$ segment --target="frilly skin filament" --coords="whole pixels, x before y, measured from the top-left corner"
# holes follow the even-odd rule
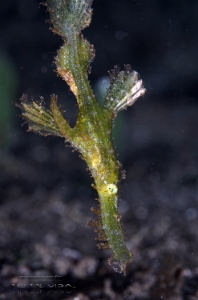
[[[102,249],[111,249],[113,253],[113,257],[109,259],[109,264],[113,267],[115,271],[126,274],[126,266],[132,259],[132,255],[126,246],[125,240],[118,210],[118,188],[120,163],[117,161],[112,140],[112,124],[118,112],[130,106],[141,96],[145,94],[145,90],[142,82],[137,73],[131,69],[130,65],[126,65],[122,72],[117,65],[110,73],[110,84],[103,107],[100,106],[96,99],[88,79],[89,69],[90,64],[94,57],[94,47],[83,36],[81,32],[83,29],[90,25],[92,15],[91,0],[47,0],[45,4],[50,14],[51,22],[53,26],[52,30],[63,38],[63,45],[58,51],[56,59],[56,66],[57,72],[62,78],[69,85],[77,100],[79,111],[76,122],[75,127],[71,128],[68,122],[64,117],[58,105],[58,98],[55,94],[51,96],[50,110],[45,108],[43,98],[39,102],[29,101],[27,95],[23,95],[18,105],[22,112],[22,116],[28,123],[30,131],[38,132],[43,135],[52,135],[62,137],[81,153],[82,157],[86,162],[94,179],[94,187],[98,193],[99,208],[92,208],[92,211],[97,214],[97,219],[88,223],[93,227],[98,234],[98,247]]]

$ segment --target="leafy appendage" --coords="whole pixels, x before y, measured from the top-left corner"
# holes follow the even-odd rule
[[[50,15],[51,21],[54,27],[54,32],[65,38],[70,42],[74,36],[80,33],[84,28],[88,27],[91,21],[92,13],[91,5],[93,0],[47,0],[47,4]]]
[[[107,91],[106,100],[105,98],[104,108],[106,108],[111,111],[115,113],[115,114],[120,111],[127,108],[127,106],[130,106],[135,103],[135,102],[139,97],[144,95],[146,91],[143,86],[142,80],[139,79],[139,75],[136,71],[132,71],[131,66],[129,65],[125,65],[125,69],[124,71],[120,71],[120,69],[117,65],[113,70],[109,72],[110,74],[110,86],[108,90]]]
[[[63,78],[70,87],[71,90],[74,94],[78,100],[81,93],[80,87],[78,83],[79,77],[79,73],[77,68],[80,67],[80,71],[83,75],[83,76],[88,82],[88,73],[90,64],[95,56],[94,47],[86,40],[81,36],[76,38],[76,43],[74,46],[74,42],[71,44],[65,42],[63,46],[59,49],[58,54],[55,61],[57,69],[57,73]],[[77,47],[77,53],[76,50],[76,45]],[[75,60],[75,65],[74,63]]]
[[[16,106],[17,106],[21,109],[22,113],[22,118],[28,122],[29,127],[29,131],[33,131],[38,132],[43,135],[52,135],[59,136],[61,135],[57,125],[54,119],[52,112],[44,107],[43,104],[44,104],[44,100],[41,96],[40,101],[41,99],[40,103],[28,100],[28,96],[25,94],[21,97],[19,105],[17,102]]]
[[[58,97],[55,95],[51,95],[51,101],[50,110],[46,109],[43,105],[44,105],[44,98],[40,96],[40,103],[33,101],[28,101],[28,96],[25,94],[21,97],[19,105],[18,102],[16,105],[21,109],[22,113],[22,118],[28,122],[29,131],[33,131],[45,136],[48,135],[52,135],[57,136],[64,137],[69,140],[72,130],[68,123],[63,116],[57,104]]]

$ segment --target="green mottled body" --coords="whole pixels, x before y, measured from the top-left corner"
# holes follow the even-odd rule
[[[64,70],[70,70],[70,74],[73,78],[72,82],[75,82],[76,89],[74,92],[78,101],[79,111],[76,126],[71,131],[71,144],[81,152],[91,172],[95,182],[95,187],[99,195],[100,209],[100,217],[105,237],[105,241],[114,253],[116,260],[120,262],[120,267],[123,272],[125,269],[126,263],[130,261],[132,256],[126,247],[118,212],[118,205],[117,201],[119,164],[116,158],[111,136],[112,122],[112,112],[106,109],[102,109],[99,105],[94,96],[87,77],[88,61],[91,57],[91,46],[80,36],[73,39],[71,44],[66,44],[59,50],[57,60],[57,69],[60,74],[65,74]],[[68,132],[66,129],[66,137],[67,138]]]
[[[100,209],[91,209],[98,215],[98,219],[89,223],[98,232],[99,248],[110,248],[113,252],[115,256],[108,261],[116,271],[125,273],[127,263],[131,261],[132,255],[127,248],[125,243],[124,236],[118,212],[118,193],[119,171],[119,162],[117,161],[112,141],[112,123],[117,113],[121,110],[134,103],[137,98],[145,93],[141,80],[139,80],[136,72],[132,71],[128,65],[125,67],[125,71],[120,71],[117,66],[111,73],[111,81],[103,109],[98,103],[94,95],[88,79],[89,66],[94,56],[94,50],[92,45],[84,39],[81,33],[82,29],[88,26],[91,20],[91,0],[47,0],[48,8],[54,28],[54,32],[60,34],[64,40],[64,44],[60,49],[56,58],[57,73],[65,80],[76,97],[78,103],[79,111],[75,127],[71,128],[67,120],[63,117],[62,113],[57,104],[57,96],[52,96],[51,101],[50,110],[45,109],[42,105],[34,102],[28,102],[26,96],[22,97],[20,106],[23,111],[22,116],[28,120],[30,130],[38,131],[43,134],[51,134],[63,137],[69,142],[81,153],[89,168],[94,179],[95,184],[94,186],[98,193],[99,197],[99,205]]]

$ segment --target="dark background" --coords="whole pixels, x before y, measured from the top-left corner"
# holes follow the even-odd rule
[[[133,68],[139,72],[144,80],[150,99],[179,102],[184,101],[196,101],[197,87],[196,81],[197,75],[197,15],[198,5],[196,1],[108,1],[97,0],[93,2],[94,13],[91,27],[85,30],[84,34],[96,48],[96,57],[93,64],[91,79],[93,82],[105,74],[116,64],[122,65],[128,63],[132,64]],[[31,95],[57,92],[63,85],[59,79],[55,79],[52,62],[57,49],[61,44],[61,38],[52,34],[48,29],[50,25],[45,22],[49,17],[43,6],[39,7],[39,1],[31,0],[27,2],[23,0],[14,1],[8,0],[1,3],[1,52],[6,53],[15,65],[20,82],[18,93],[27,92]]]
[[[72,279],[77,285],[77,293],[83,293],[78,299],[123,299],[123,295],[128,299],[186,299],[195,300],[198,295],[198,258],[197,254],[198,244],[198,184],[198,119],[197,92],[198,66],[197,54],[198,44],[198,1],[142,1],[94,0],[93,5],[94,12],[91,26],[82,33],[96,48],[96,56],[92,64],[91,83],[95,88],[96,95],[100,95],[99,88],[114,65],[131,64],[134,70],[139,72],[147,90],[145,97],[138,100],[134,106],[121,113],[114,131],[116,148],[127,175],[126,180],[121,182],[121,197],[120,208],[129,248],[135,255],[134,261],[129,268],[129,274],[125,279],[113,273],[105,262],[110,253],[97,250],[93,230],[86,225],[87,220],[94,217],[89,207],[97,205],[95,192],[90,186],[92,182],[84,162],[70,148],[66,148],[62,139],[51,137],[43,137],[26,131],[28,125],[20,126],[23,122],[17,115],[21,112],[12,104],[25,93],[35,100],[44,95],[47,106],[52,93],[58,94],[60,103],[66,111],[66,115],[74,126],[77,112],[75,99],[67,86],[55,73],[54,57],[62,42],[61,38],[55,35],[49,30],[50,24],[45,21],[50,18],[45,7],[39,5],[40,0],[9,0],[0,2],[0,62],[7,62],[0,70],[0,105],[4,113],[0,120],[1,125],[0,136],[0,274],[3,279],[0,288],[1,292],[12,283],[18,283],[20,274],[62,274],[70,284]],[[91,288],[99,293],[94,297]]]

